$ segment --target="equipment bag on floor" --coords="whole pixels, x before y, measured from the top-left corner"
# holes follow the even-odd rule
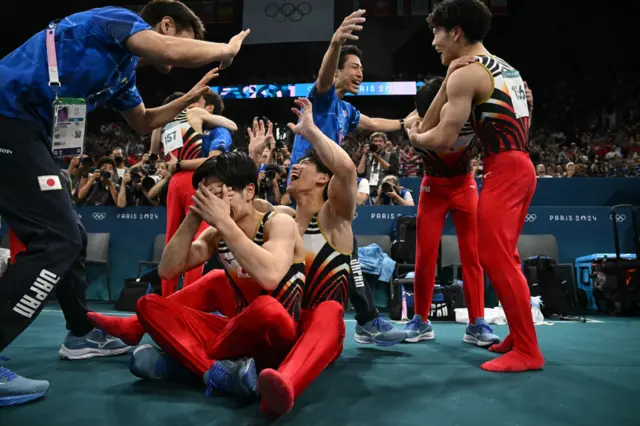
[[[612,315],[631,315],[640,313],[640,275],[638,271],[640,263],[640,231],[638,227],[637,208],[631,205],[618,205],[611,208],[612,220],[616,253],[616,259],[604,259],[599,265],[595,265],[593,269],[594,277],[594,299],[599,310]],[[619,210],[629,210],[631,214],[631,220],[633,231],[633,237],[636,254],[636,259],[624,259],[621,255],[621,245],[617,218],[621,216]]]
[[[115,309],[119,311],[132,312],[136,312],[136,305],[139,299],[146,295],[148,292],[156,293],[151,286],[150,285],[149,281],[143,280],[142,277],[140,279],[136,278],[125,278],[123,291],[122,290],[118,299],[115,304]],[[149,291],[150,287],[153,289]]]
[[[415,264],[416,246],[416,215],[405,215],[397,217],[394,227],[394,236],[391,251],[391,255],[392,259],[401,264]]]
[[[544,256],[536,256],[524,260],[524,272],[533,297],[540,296],[542,300],[542,305],[541,310],[544,317],[549,317],[552,315],[566,316],[574,313],[576,304],[574,297],[574,293],[570,283],[562,279],[557,263],[554,259]]]

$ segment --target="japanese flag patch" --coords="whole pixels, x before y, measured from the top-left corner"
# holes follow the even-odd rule
[[[48,176],[41,176],[37,177],[41,192],[42,191],[62,190],[62,186],[60,181],[60,177],[55,175],[50,175]]]

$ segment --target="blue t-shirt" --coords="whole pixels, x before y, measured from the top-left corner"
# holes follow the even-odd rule
[[[137,57],[126,49],[125,41],[136,32],[152,29],[139,15],[127,9],[115,7],[104,7],[74,14],[60,21],[55,30],[55,44],[60,84],[57,96],[71,98],[85,98],[88,112],[104,105],[110,106],[119,113],[141,105],[142,100],[136,86],[136,75]],[[55,96],[49,81],[46,45],[46,29],[36,34],[14,51],[0,60],[0,115],[39,123],[49,136],[52,129],[52,105]]]
[[[308,98],[312,104],[314,121],[317,127],[328,137],[336,143],[341,144],[345,135],[356,129],[360,121],[361,114],[354,106],[349,103],[338,98],[335,86],[326,92],[321,94],[317,93],[315,84],[310,93]],[[295,164],[313,147],[310,143],[299,135],[295,136],[291,157],[291,165]]]
[[[220,127],[210,129],[203,130],[202,153],[202,157],[208,157],[210,152],[217,150],[224,152],[229,152],[232,141],[232,137],[231,133],[228,129]]]

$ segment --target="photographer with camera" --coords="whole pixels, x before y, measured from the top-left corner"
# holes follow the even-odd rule
[[[133,166],[128,173],[124,175],[118,194],[117,206],[121,208],[128,206],[159,206],[166,202],[167,184],[171,176],[165,162],[161,161],[157,161],[153,166],[148,163]]]
[[[262,199],[266,200],[273,205],[279,205],[281,200],[282,194],[286,193],[286,171],[283,171],[281,167],[276,164],[267,164],[265,170],[259,173],[258,182],[259,188],[258,186],[257,196]]]
[[[371,134],[370,143],[365,145],[363,149],[363,154],[358,165],[357,170],[359,176],[364,177],[368,180],[371,188],[371,193],[375,193],[381,181],[388,175],[397,175],[399,170],[399,156],[393,151],[393,147],[389,142],[386,134],[381,132]]]
[[[399,182],[397,177],[392,175],[387,175],[383,180],[377,190],[377,197],[375,203],[376,206],[385,205],[410,206],[415,206],[410,190],[400,187]]]
[[[91,172],[91,169],[94,164],[92,159],[86,155],[80,155],[71,159],[68,167],[65,172],[69,179],[73,202],[77,201],[77,195],[79,188],[82,188],[86,183]]]
[[[78,200],[88,206],[101,206],[99,205],[113,206],[117,205],[118,195],[118,186],[114,180],[116,165],[114,160],[109,157],[104,157],[98,162],[97,167],[88,177],[87,181],[78,191]]]
[[[118,178],[118,183],[121,183],[121,180],[128,171],[129,169],[126,164],[123,148],[117,147],[112,150],[111,156],[114,160],[116,165],[116,171]]]

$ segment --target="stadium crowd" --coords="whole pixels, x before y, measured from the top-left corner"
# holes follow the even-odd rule
[[[637,95],[640,91],[627,89],[639,83],[622,75],[605,87],[594,90],[588,78],[577,82],[562,82],[553,87],[534,91],[535,103],[529,150],[539,178],[604,177],[640,177],[640,99]],[[113,121],[102,125],[87,137],[86,160],[67,158],[75,203],[87,205],[109,204],[123,207],[129,205],[162,205],[171,171],[162,160],[149,159],[150,136],[137,136],[126,124]],[[389,181],[401,190],[398,178],[421,176],[422,159],[412,148],[406,135],[401,132],[368,134],[356,131],[345,138],[344,147],[358,167],[360,179],[361,204],[391,203],[413,205],[413,200],[410,193],[396,200],[378,200],[376,195],[383,182]],[[277,144],[265,150],[260,192],[272,202],[287,204],[286,187],[286,171],[290,164],[290,155],[293,138],[284,124],[276,124],[275,132]],[[97,168],[112,171],[113,192],[83,190],[89,180],[95,187],[98,174],[92,171]],[[247,150],[250,138],[246,132],[239,131],[234,134],[231,149]],[[477,178],[483,178],[482,155],[476,155],[471,162]],[[232,117],[240,129],[248,128],[253,117]],[[420,78],[425,76],[397,73],[392,76],[397,79]],[[285,123],[288,117],[272,117]],[[607,92],[610,99],[603,101],[603,97]],[[253,102],[250,100],[238,100],[230,102]],[[590,86],[592,90],[580,90]]]

